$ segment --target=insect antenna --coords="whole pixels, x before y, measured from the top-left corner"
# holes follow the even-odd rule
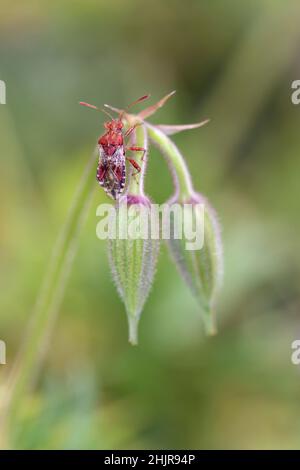
[[[148,99],[150,96],[150,94],[146,95],[144,95],[131,103],[123,110],[121,111],[119,115],[119,119],[122,120],[123,117],[127,110],[128,111],[132,107],[137,104],[143,101]]]
[[[129,109],[136,104],[138,104],[138,103],[143,101],[147,99],[149,99],[150,95],[150,94],[146,95],[145,95],[136,100],[128,105],[125,109],[125,111]]]
[[[149,98],[150,96],[150,94],[146,95],[144,95],[138,99],[131,103],[123,110],[110,106],[112,105],[105,104],[103,105],[107,108],[108,108],[113,111],[119,113],[119,120],[122,120],[125,113],[133,106]]]
[[[101,109],[94,105],[84,102],[79,102],[80,105],[102,112],[109,116],[111,120],[114,120],[113,116],[107,111],[105,109]]]

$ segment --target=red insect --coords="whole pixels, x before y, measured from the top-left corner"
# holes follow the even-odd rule
[[[127,159],[137,172],[133,176],[141,171],[140,167],[134,159],[126,157],[126,151],[136,151],[143,152],[143,157],[146,151],[143,147],[133,146],[127,147],[123,139],[129,137],[139,124],[134,125],[124,132],[122,119],[125,111],[121,111],[117,119],[115,119],[106,111],[100,109],[93,105],[84,102],[79,102],[82,105],[108,114],[111,120],[103,124],[107,132],[98,139],[99,159],[97,170],[97,179],[99,183],[110,196],[114,199],[118,199],[124,189],[126,181],[126,161]],[[129,105],[126,110],[132,106],[147,99],[150,96],[146,95],[140,98]]]

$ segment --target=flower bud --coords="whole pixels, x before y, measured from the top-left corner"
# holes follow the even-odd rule
[[[172,227],[168,243],[172,257],[181,275],[197,299],[201,307],[206,330],[208,334],[215,334],[215,305],[223,274],[223,259],[220,229],[215,212],[204,197],[194,192],[193,195],[189,200],[180,203],[186,213],[186,207],[193,210],[187,210],[187,216],[180,220],[173,218]],[[203,243],[202,247],[196,246],[196,249],[189,248],[190,238],[186,238],[188,233],[192,233],[196,226],[198,238],[200,228],[203,238]],[[170,205],[178,204],[177,197],[170,201]],[[182,238],[176,238],[176,233],[182,229]],[[181,223],[184,227],[178,227]],[[199,221],[201,221],[201,226],[199,227]]]
[[[151,204],[149,199],[143,195],[128,195],[120,198],[117,206],[116,223],[116,237],[109,239],[109,256],[112,273],[119,293],[125,305],[129,326],[129,341],[133,344],[137,344],[138,340],[138,336],[137,332],[139,319],[144,305],[147,298],[154,278],[159,249],[159,239],[151,239],[151,227],[150,212]]]

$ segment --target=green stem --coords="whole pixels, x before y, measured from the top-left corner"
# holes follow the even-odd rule
[[[194,192],[191,177],[182,155],[174,143],[169,138],[169,137],[160,130],[154,126],[146,123],[148,134],[151,140],[159,149],[166,158],[170,166],[174,182],[176,194],[180,201],[184,201],[188,200],[192,197]]]
[[[0,431],[7,431],[7,426],[10,427],[13,420],[17,415],[23,395],[28,389],[33,379],[36,375],[41,361],[48,343],[63,296],[70,271],[77,250],[79,237],[82,228],[89,208],[94,187],[96,151],[94,152],[84,171],[80,181],[67,217],[56,242],[45,278],[34,309],[28,328],[7,382],[2,400],[2,414],[0,422]]]
[[[130,182],[128,186],[128,194],[135,195],[144,196],[144,179],[146,168],[147,162],[147,132],[145,128],[145,124],[141,124],[135,129],[134,136],[133,144],[136,146],[141,147],[146,149],[144,156],[142,152],[137,152],[137,155],[134,156],[135,161],[137,162],[140,167],[141,171],[134,176],[136,177],[132,177],[132,172],[136,173],[136,170],[132,169],[131,175]]]

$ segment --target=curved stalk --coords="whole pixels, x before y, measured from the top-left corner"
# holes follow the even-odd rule
[[[35,305],[34,310],[23,341],[8,378],[2,398],[0,425],[0,432],[9,431],[10,425],[17,415],[22,397],[29,387],[33,379],[36,375],[49,340],[63,296],[72,265],[78,246],[79,235],[84,224],[89,208],[94,187],[96,150],[87,164],[76,191],[68,215],[55,244],[47,272]]]
[[[137,172],[132,168],[130,181],[128,187],[127,193],[133,195],[144,196],[144,179],[146,170],[147,162],[147,158],[148,138],[144,123],[141,123],[141,125],[138,125],[134,132],[132,142],[134,146],[145,148],[145,153],[139,152],[135,152],[134,159],[138,164],[140,168],[140,172]],[[133,178],[132,176],[133,172],[137,174]]]
[[[156,127],[145,122],[150,139],[153,143],[158,148],[168,161],[173,177],[175,189],[175,195],[178,200],[182,202],[191,199],[194,193],[191,177],[183,157],[177,147],[169,138],[169,137]]]

